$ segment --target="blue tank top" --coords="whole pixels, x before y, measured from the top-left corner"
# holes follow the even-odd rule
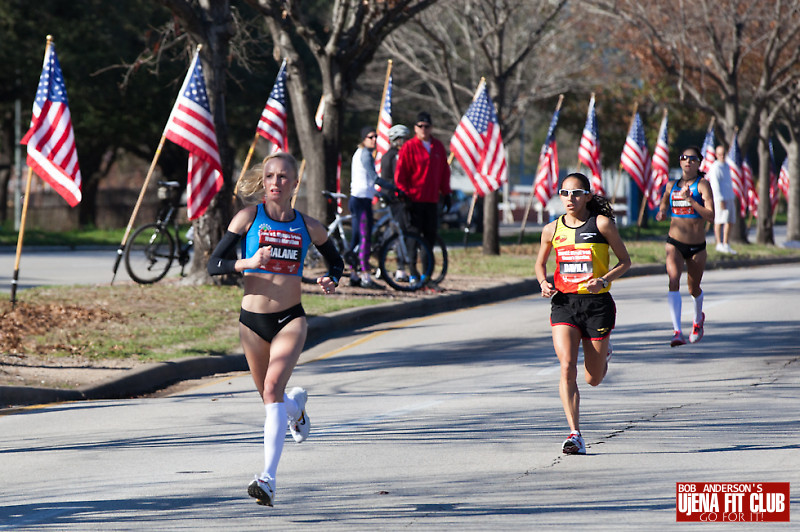
[[[242,241],[242,258],[251,258],[259,248],[268,245],[272,246],[271,257],[264,269],[248,269],[243,273],[271,273],[298,276],[302,275],[304,261],[311,239],[302,215],[295,210],[293,220],[286,222],[275,221],[269,217],[264,208],[264,204],[258,204],[256,212],[256,216]]]
[[[675,195],[680,193],[680,188],[677,188],[678,181],[674,181],[670,193],[669,199],[672,217],[683,218],[701,218],[701,216],[691,205],[688,199],[676,198]],[[691,197],[699,204],[704,205],[704,202],[698,189],[698,185],[701,178],[699,177],[694,180],[690,186]]]

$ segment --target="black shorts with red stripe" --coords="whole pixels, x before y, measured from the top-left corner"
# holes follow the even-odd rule
[[[553,297],[551,301],[551,326],[560,325],[566,325],[577,328],[580,332],[582,337],[593,340],[601,340],[608,336],[615,326],[616,308],[614,301],[610,293],[594,294],[569,294],[558,292]]]

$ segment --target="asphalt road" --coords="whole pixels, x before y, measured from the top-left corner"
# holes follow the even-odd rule
[[[80,284],[99,285],[111,283],[114,263],[116,259],[116,249],[90,249],[68,250],[41,248],[24,249],[20,259],[17,291],[43,285],[65,285]],[[14,250],[4,248],[0,253],[0,292],[10,293],[16,256]],[[124,262],[120,262],[114,282],[132,282],[126,271]],[[169,271],[168,276],[179,276],[180,268],[176,263]]]
[[[152,399],[87,401],[35,407],[0,416],[0,530],[309,530],[564,530],[664,530],[676,527],[675,482],[712,481],[792,482],[792,520],[798,520],[799,442],[800,351],[796,340],[800,322],[798,265],[707,271],[705,282],[706,337],[699,344],[670,349],[665,275],[627,278],[613,284],[618,313],[614,356],[605,382],[595,389],[582,384],[582,429],[588,445],[587,456],[563,456],[559,448],[568,431],[558,396],[558,369],[550,338],[548,301],[536,296],[377,326],[326,341],[305,352],[290,384],[308,388],[311,438],[299,445],[288,439],[279,471],[276,507],[260,507],[246,496],[246,485],[261,468],[263,411],[248,375],[227,376],[174,396]],[[757,529],[793,529],[792,523],[767,523]],[[747,524],[687,525],[739,530]],[[684,295],[684,324],[691,326],[689,297]]]

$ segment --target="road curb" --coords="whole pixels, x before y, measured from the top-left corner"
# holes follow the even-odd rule
[[[34,387],[0,386],[0,408],[69,401],[128,398],[150,393],[182,380],[196,379],[220,373],[248,370],[244,354],[200,356],[144,365],[97,384],[72,390]],[[440,294],[426,298],[400,302],[394,302],[343,310],[320,316],[313,316],[308,319],[308,331],[306,348],[312,347],[343,330],[352,330],[386,322],[409,319],[532,295],[539,292],[539,286],[535,279],[528,278],[517,281],[500,283],[496,285],[465,292]],[[800,257],[776,257],[767,259],[723,260],[709,262],[706,269],[728,269],[796,263],[800,263]],[[666,274],[665,264],[633,266],[624,276],[629,277]]]

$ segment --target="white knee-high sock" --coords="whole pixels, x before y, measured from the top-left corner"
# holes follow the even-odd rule
[[[300,410],[299,406],[295,400],[291,398],[285,393],[284,394],[283,399],[287,415],[289,419],[297,419],[300,415]]]
[[[265,468],[262,474],[262,478],[266,477],[273,480],[273,490],[275,487],[274,482],[276,478],[277,469],[284,443],[288,423],[286,409],[284,403],[271,403],[265,405],[266,415],[264,427],[264,442]]]
[[[675,331],[682,332],[681,325],[681,295],[679,291],[668,291],[668,303],[671,317],[673,324],[673,328]]]
[[[704,293],[701,291],[700,295],[696,297],[692,296],[694,304],[694,323],[700,323],[702,319],[702,315],[703,301]]]

